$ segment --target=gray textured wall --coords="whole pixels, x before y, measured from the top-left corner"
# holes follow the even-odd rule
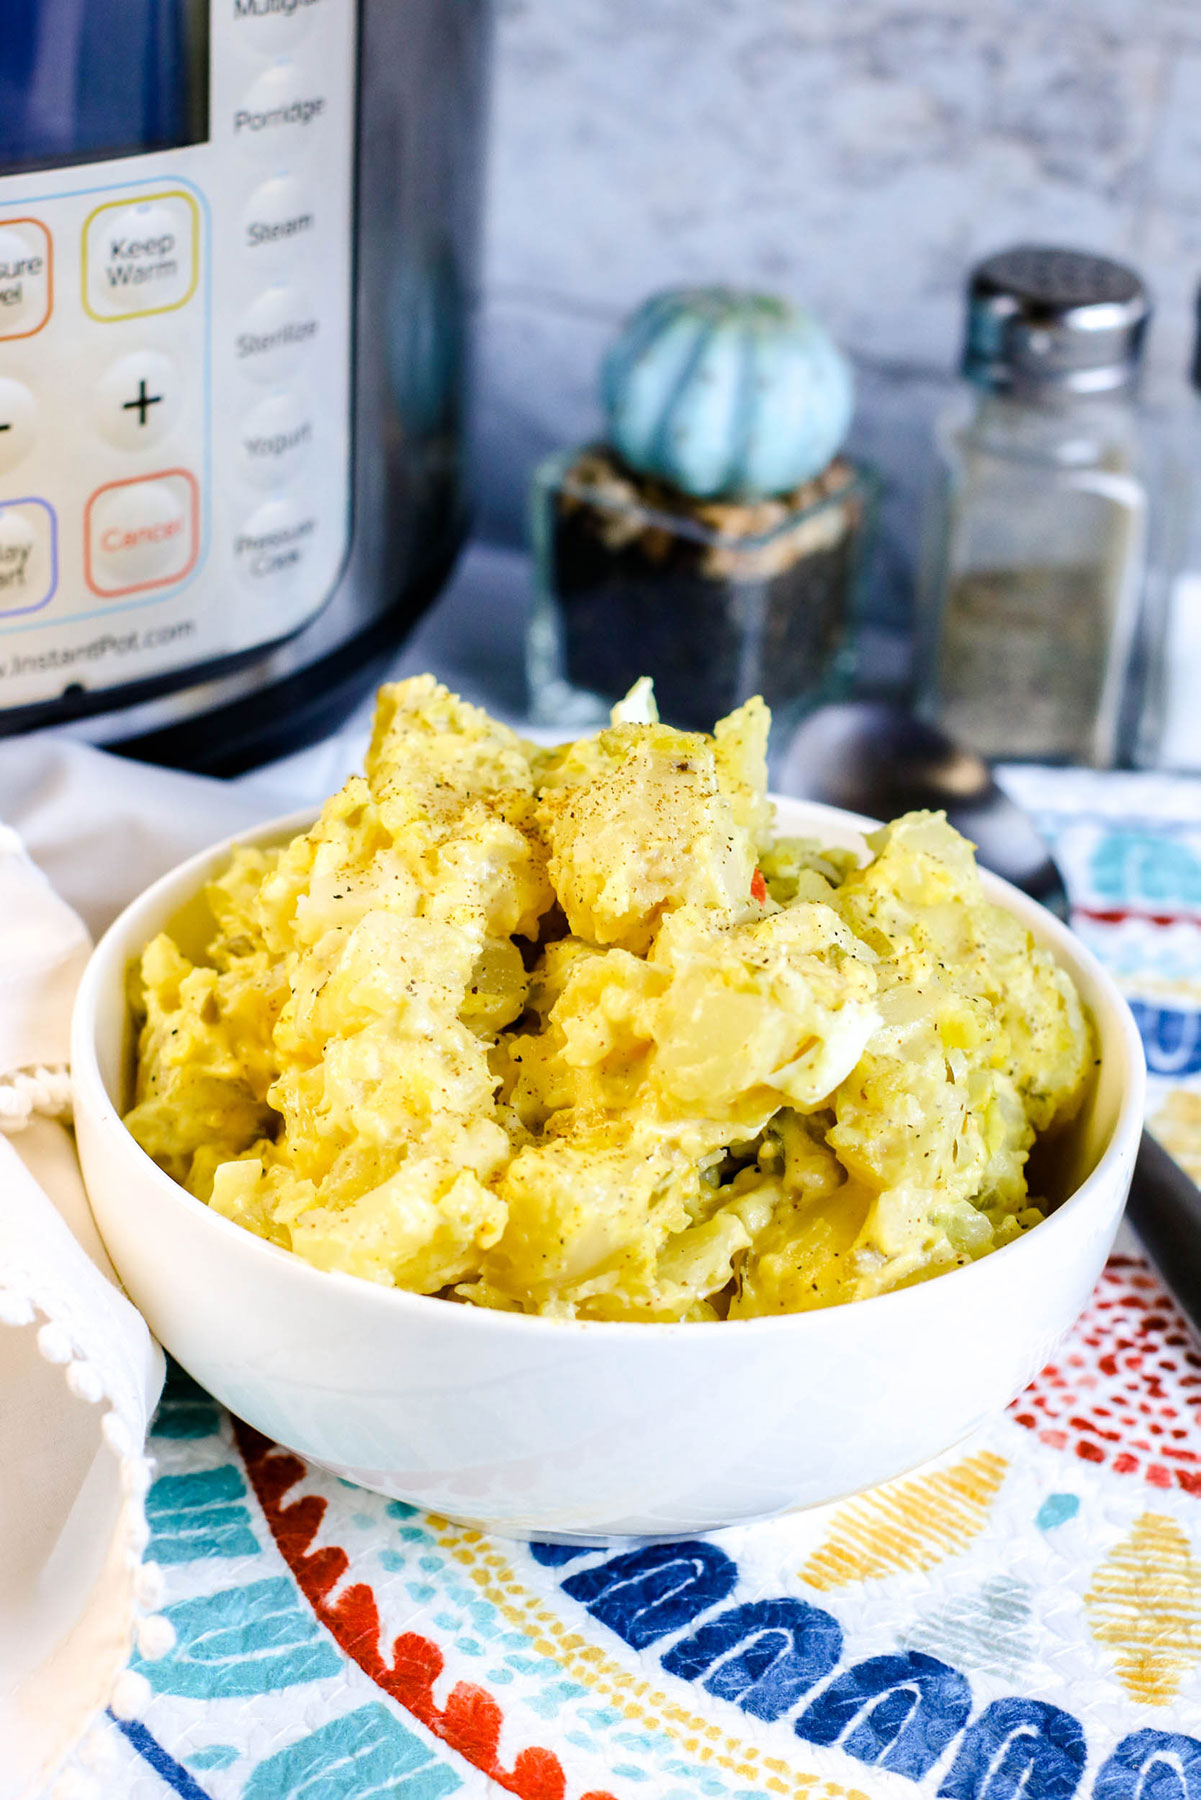
[[[874,605],[880,617],[903,617],[930,418],[946,391],[958,348],[964,270],[981,254],[1022,238],[1091,247],[1131,260],[1150,281],[1158,308],[1150,348],[1152,392],[1179,401],[1191,326],[1190,297],[1201,271],[1201,3],[1197,0],[646,0],[500,0],[478,405],[477,453],[485,534],[511,541],[521,534],[527,472],[539,454],[594,430],[593,382],[599,352],[616,321],[649,290],[678,281],[724,280],[784,290],[820,312],[855,358],[861,375],[854,443],[881,467],[891,486]]]

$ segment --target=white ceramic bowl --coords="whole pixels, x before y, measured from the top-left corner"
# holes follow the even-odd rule
[[[1111,1246],[1129,1184],[1143,1114],[1144,1068],[1139,1036],[1123,999],[1083,945],[1027,897],[988,876],[989,893],[1015,912],[1072,973],[1100,1029],[1100,1080],[1079,1134],[1071,1194],[1040,1227],[985,1259],[905,1291],[819,1312],[730,1323],[664,1325],[562,1322],[460,1306],[318,1270],[217,1215],[172,1182],[133,1141],[118,1116],[132,1055],[125,986],[128,964],[227,857],[225,843],[191,859],[153,885],[118,918],[97,947],[80,986],[73,1031],[76,1126],[83,1169],[99,1228],[124,1285],[162,1343],[202,1385],[261,1432],[352,1481],[496,1532],[535,1537],[679,1536],[832,1500],[916,1467],[957,1442],[1021,1391],[1081,1311]],[[861,848],[862,819],[788,799],[778,804],[781,829]],[[252,841],[280,841],[312,821],[307,813],[261,828]]]

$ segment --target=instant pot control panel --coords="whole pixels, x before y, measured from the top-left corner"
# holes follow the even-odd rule
[[[161,677],[278,641],[306,623],[332,592],[346,552],[349,532],[352,260],[356,14],[354,0],[213,0],[198,39],[161,58],[164,81],[190,84],[175,106],[159,106],[149,149],[101,139],[70,160],[32,148],[19,167],[0,162],[0,714],[78,690],[104,690]],[[153,57],[129,66],[130,83],[146,82]]]

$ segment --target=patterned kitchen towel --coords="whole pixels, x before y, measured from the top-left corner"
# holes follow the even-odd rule
[[[1130,1239],[1110,1264],[1084,1318],[1052,1364],[1003,1416],[936,1466],[832,1508],[684,1543],[599,1551],[501,1542],[345,1485],[237,1424],[178,1371],[170,1379],[151,1442],[159,1467],[148,1497],[150,1561],[163,1572],[176,1647],[158,1662],[134,1663],[153,1693],[141,1722],[109,1725],[102,1792],[135,1800],[367,1800],[509,1793],[527,1800],[768,1800],[851,1800],[1201,1800],[1201,1352]],[[1134,1001],[1153,1072],[1152,1113],[1167,1142],[1201,1173],[1201,784],[1021,769],[1006,778],[1054,842],[1080,906],[1078,925]]]

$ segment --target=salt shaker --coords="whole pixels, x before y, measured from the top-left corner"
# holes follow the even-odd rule
[[[937,424],[938,474],[930,505],[919,601],[919,709],[955,738],[985,756],[1110,766],[1128,754],[1128,686],[1137,637],[1146,537],[1147,493],[1135,391],[1150,304],[1136,273],[1106,258],[1056,248],[1018,247],[985,259],[970,276],[963,391]]]

